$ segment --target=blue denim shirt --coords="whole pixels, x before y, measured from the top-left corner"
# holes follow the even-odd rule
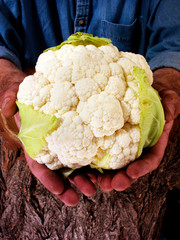
[[[173,67],[180,70],[180,0],[98,0],[0,0],[0,57],[9,59],[22,69],[34,66],[38,56],[43,50],[49,47],[57,45],[68,38],[68,36],[77,31],[87,32],[97,36],[110,38],[115,45],[122,51],[130,51],[144,55],[149,63],[152,70],[162,67]]]

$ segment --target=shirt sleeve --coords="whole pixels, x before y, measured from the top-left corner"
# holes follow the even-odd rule
[[[180,70],[180,0],[157,0],[155,1],[151,1],[150,10],[150,17],[147,26],[150,31],[148,48],[146,54],[146,58],[152,70],[164,67],[171,67]]]
[[[18,5],[18,1],[14,0],[15,1],[10,1],[6,4],[7,1],[0,0],[0,58],[4,58],[9,60],[15,64],[15,65],[21,69],[21,65],[20,58],[22,49],[21,28],[19,10]]]

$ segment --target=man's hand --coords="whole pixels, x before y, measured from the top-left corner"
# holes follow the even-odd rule
[[[93,183],[94,177],[94,175],[90,173],[84,174],[81,170],[69,177],[69,180],[64,178],[62,175],[60,171],[53,171],[47,168],[44,164],[40,164],[34,160],[30,157],[29,157],[24,148],[24,150],[25,156],[30,169],[32,173],[49,191],[55,195],[63,202],[68,206],[75,206],[77,205],[79,201],[79,197],[77,191],[72,188],[70,184],[70,182],[74,184],[84,195],[88,196],[92,196],[96,191],[96,189]],[[18,128],[20,129],[20,120],[19,113],[16,113],[14,117]]]
[[[17,92],[20,84],[26,76],[26,74],[20,70],[12,63],[4,59],[0,59],[0,107],[4,116],[8,118],[13,116],[16,112],[15,119],[18,127],[20,127],[19,118],[17,111],[16,103],[15,103],[17,96]],[[39,179],[44,186],[51,192],[56,195],[59,199],[67,205],[71,206],[75,206],[79,201],[79,197],[77,193],[70,185],[68,179],[65,180],[61,174],[57,173],[57,171],[53,171],[49,169],[44,165],[40,164],[36,162],[25,153],[26,159],[28,164],[31,171],[37,179]],[[96,190],[93,183],[93,175],[86,175],[81,172],[80,173],[71,175],[70,181],[85,195],[90,196],[94,194]]]
[[[180,98],[178,94],[180,93],[180,72],[174,69],[169,68],[159,69],[159,70],[155,71],[154,76],[154,82],[153,86],[158,90],[161,97],[165,113],[166,124],[165,124],[163,132],[160,138],[154,147],[151,148],[148,153],[142,155],[139,159],[128,165],[125,169],[117,171],[110,171],[103,174],[99,174],[97,181],[100,187],[105,191],[110,191],[114,189],[118,191],[122,191],[129,187],[133,183],[140,177],[154,170],[158,167],[160,163],[163,158],[166,147],[168,143],[169,135],[173,125],[174,120],[180,112]]]
[[[17,68],[14,64],[9,61],[5,59],[0,59],[0,107],[4,116],[7,118],[11,117],[15,114],[17,110],[16,103],[15,104],[18,89],[19,85],[23,80],[25,78],[26,74]]]
[[[75,206],[78,204],[79,200],[79,196],[76,190],[72,188],[67,178],[66,180],[65,180],[59,170],[59,174],[58,171],[53,171],[47,168],[44,164],[40,164],[38,163],[28,156],[26,152],[25,153],[26,159],[30,169],[33,174],[49,191],[55,195],[64,203],[68,206]],[[96,191],[94,184],[91,181],[89,177],[82,173],[78,173],[78,174],[71,176],[70,180],[84,195],[88,196],[92,196]]]
[[[40,164],[35,161],[31,158],[28,155],[24,149],[26,159],[30,169],[32,173],[50,192],[56,196],[64,203],[68,206],[75,206],[78,204],[79,200],[79,196],[76,190],[71,187],[70,182],[74,184],[84,195],[88,196],[92,196],[96,191],[95,187],[93,183],[90,179],[91,179],[91,176],[89,177],[82,172],[81,171],[77,173],[72,175],[69,179],[64,179],[60,171],[53,171],[47,168],[44,164]]]

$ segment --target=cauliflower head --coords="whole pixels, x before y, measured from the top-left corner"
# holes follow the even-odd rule
[[[89,34],[77,33],[70,36],[68,40],[56,47],[48,49],[40,55],[37,61],[34,74],[26,77],[20,85],[17,97],[17,103],[21,119],[21,128],[18,136],[23,143],[28,154],[36,161],[43,164],[53,170],[65,167],[74,169],[89,165],[96,168],[111,169],[117,169],[123,167],[140,156],[144,147],[151,147],[156,143],[162,132],[164,124],[164,114],[158,93],[151,86],[153,80],[153,76],[149,66],[144,57],[138,54],[127,52],[121,52],[113,45],[109,39],[94,37]]]

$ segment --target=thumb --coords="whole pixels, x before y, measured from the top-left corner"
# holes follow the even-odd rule
[[[2,108],[1,108],[3,115],[7,118],[9,118],[13,116],[17,111],[16,101],[18,88],[17,86],[12,89],[7,91],[5,95],[4,96],[2,103]]]

